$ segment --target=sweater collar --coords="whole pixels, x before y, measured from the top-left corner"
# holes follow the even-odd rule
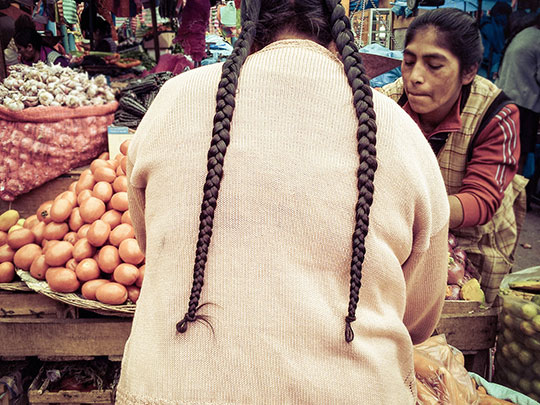
[[[295,48],[308,49],[324,55],[329,57],[337,62],[342,63],[338,55],[335,54],[325,47],[311,40],[305,39],[284,39],[282,40],[278,40],[271,43],[260,50],[256,53],[269,51],[277,49],[290,48]]]

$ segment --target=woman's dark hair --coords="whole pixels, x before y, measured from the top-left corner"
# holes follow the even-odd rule
[[[352,99],[358,120],[357,136],[359,160],[357,176],[358,200],[355,209],[356,224],[352,237],[352,254],[350,270],[350,289],[348,311],[345,320],[345,340],[350,343],[355,337],[350,324],[356,320],[355,315],[361,283],[361,272],[365,254],[365,239],[368,231],[370,207],[372,203],[374,190],[373,181],[377,166],[375,143],[376,127],[371,88],[363,66],[345,10],[338,0],[248,0],[242,2],[242,30],[230,56],[224,64],[216,98],[217,102],[211,145],[208,152],[207,173],[201,210],[193,280],[188,310],[184,317],[176,326],[178,333],[185,333],[189,323],[199,320],[208,322],[204,315],[198,315],[200,295],[204,282],[204,275],[220,184],[224,171],[224,159],[230,139],[230,128],[233,115],[239,73],[253,45],[260,47],[267,45],[281,32],[286,31],[288,27],[312,37],[322,45],[327,46],[334,41],[341,56],[348,81],[352,88]]]
[[[471,16],[463,11],[453,8],[441,8],[429,11],[415,18],[408,28],[406,33],[405,42],[405,47],[414,39],[417,33],[431,27],[437,30],[438,36],[438,42],[440,46],[449,51],[458,59],[460,66],[460,73],[467,72],[476,65],[480,66],[483,56],[483,47],[481,35],[476,20]]]
[[[21,14],[15,21],[15,31],[17,32],[23,29],[24,28],[31,28],[36,29],[35,24],[31,18],[31,17],[26,14]]]
[[[24,27],[15,33],[14,40],[15,44],[23,47],[27,47],[30,43],[35,50],[40,50],[43,44],[42,38],[40,34],[33,28],[29,27]]]

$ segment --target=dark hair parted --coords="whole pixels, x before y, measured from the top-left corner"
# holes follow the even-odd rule
[[[217,102],[211,146],[208,152],[207,173],[201,210],[193,280],[188,310],[184,317],[176,326],[178,333],[185,333],[189,323],[199,320],[205,321],[204,315],[198,315],[199,301],[204,280],[204,274],[221,179],[223,175],[224,158],[230,139],[230,125],[234,110],[236,89],[240,70],[252,46],[261,47],[273,41],[277,34],[289,31],[304,34],[326,47],[334,40],[341,56],[348,81],[352,89],[352,97],[358,121],[357,138],[357,149],[359,156],[359,166],[357,170],[358,199],[355,208],[355,226],[352,238],[352,254],[350,270],[350,289],[348,309],[345,319],[345,340],[350,343],[355,337],[350,324],[356,320],[356,311],[361,283],[362,267],[365,256],[365,240],[368,232],[370,208],[373,200],[373,182],[376,169],[376,126],[371,89],[350,26],[350,22],[343,7],[338,0],[248,0],[242,2],[242,30],[230,56],[224,64],[216,98]]]
[[[15,44],[23,47],[27,47],[30,43],[35,50],[40,50],[43,44],[41,35],[37,32],[35,28],[31,27],[23,27],[15,33],[14,40]]]
[[[453,8],[441,8],[429,11],[415,18],[407,30],[405,40],[405,47],[415,38],[418,32],[431,27],[437,30],[439,45],[452,53],[459,61],[461,73],[470,71],[471,68],[481,63],[483,55],[483,46],[480,32],[476,21],[473,17],[461,10]]]

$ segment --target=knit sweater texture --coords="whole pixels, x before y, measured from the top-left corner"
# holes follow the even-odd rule
[[[165,83],[133,137],[128,153],[129,207],[137,238],[146,255],[145,277],[125,352],[117,395],[118,404],[414,404],[416,394],[413,365],[413,345],[431,336],[442,312],[447,273],[447,239],[449,210],[445,188],[434,154],[416,124],[395,102],[375,91],[373,96],[377,120],[377,170],[356,319],[352,324],[356,338],[349,344],[344,338],[348,301],[354,209],[357,198],[356,171],[359,165],[356,135],[358,123],[352,104],[352,93],[339,59],[326,49],[309,40],[281,40],[248,57],[239,78],[230,142],[226,155],[200,304],[209,302],[198,313],[208,315],[213,331],[202,323],[191,323],[185,334],[177,334],[175,326],[187,310],[191,286],[201,204],[221,65],[209,65],[182,74]]]

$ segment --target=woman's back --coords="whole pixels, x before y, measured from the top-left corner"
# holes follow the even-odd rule
[[[356,338],[348,344],[343,338],[343,320],[348,304],[351,251],[358,162],[356,134],[358,123],[352,104],[351,89],[338,59],[326,49],[308,40],[277,41],[247,59],[239,78],[234,114],[206,269],[201,303],[210,303],[199,310],[213,326],[193,325],[186,333],[176,334],[175,325],[189,298],[201,200],[215,107],[215,95],[220,76],[220,66],[214,65],[187,72],[167,83],[151,107],[130,146],[131,216],[139,232],[145,224],[146,234],[137,234],[138,239],[146,242],[146,275],[130,338],[126,347],[117,403],[374,403],[414,403],[412,342],[427,339],[439,317],[446,278],[446,256],[439,246],[446,246],[448,210],[446,194],[435,158],[417,126],[394,102],[375,92],[373,96],[377,120],[377,169],[356,322],[352,323]]]

